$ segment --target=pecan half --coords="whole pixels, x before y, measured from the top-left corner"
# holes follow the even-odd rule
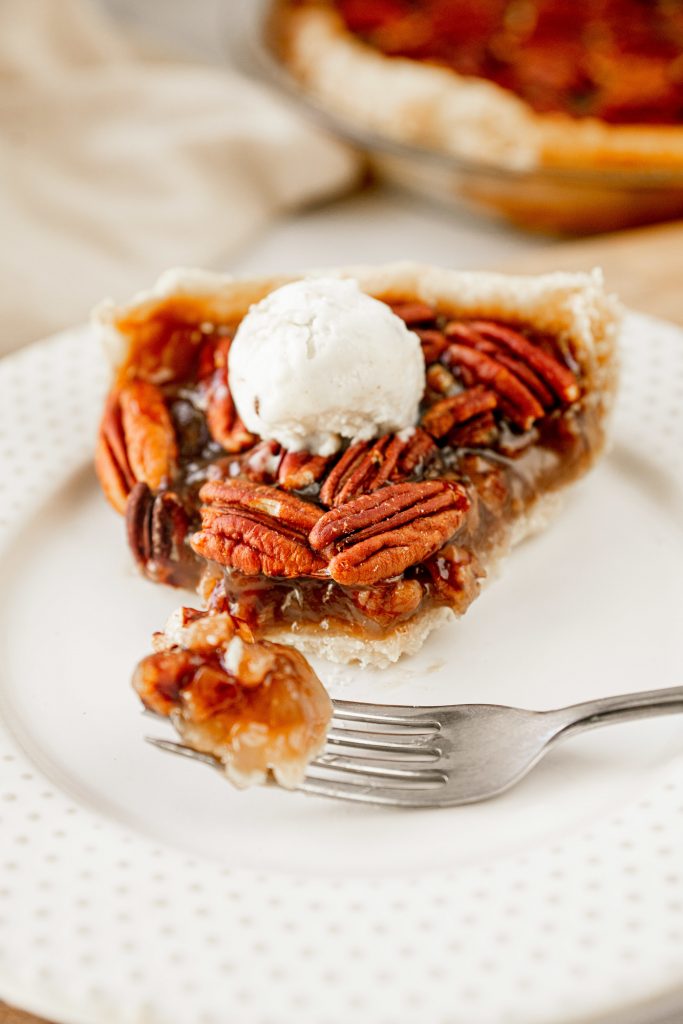
[[[350,590],[351,600],[364,616],[383,626],[387,626],[409,617],[417,610],[424,596],[424,587],[417,581],[402,578],[396,581],[379,583],[367,588]]]
[[[176,586],[188,586],[196,582],[198,575],[198,560],[185,542],[190,528],[190,518],[176,494],[170,491],[162,491],[155,495],[144,482],[138,482],[132,489],[126,505],[126,522],[128,542],[136,561],[146,576],[154,581]]]
[[[414,474],[420,474],[437,450],[435,445],[430,435],[418,426],[406,437],[406,443],[398,455],[396,466],[391,476],[391,482],[400,482],[407,479]]]
[[[458,390],[458,383],[452,373],[448,370],[439,362],[435,362],[427,368],[426,375],[427,390],[443,396],[452,394]]]
[[[480,586],[479,582],[485,575],[474,554],[466,549],[458,547],[454,544],[447,544],[425,562],[424,567],[429,576],[433,594],[459,614],[464,613],[476,596]]]
[[[578,383],[573,372],[556,358],[546,352],[539,346],[532,343],[519,332],[503,325],[487,321],[471,321],[471,328],[487,339],[493,340],[512,352],[522,362],[533,370],[562,401],[570,404],[579,397]]]
[[[406,301],[404,302],[390,302],[389,304],[394,314],[404,321],[407,325],[411,327],[418,324],[429,324],[436,320],[436,311],[428,304],[417,301]]]
[[[447,436],[447,443],[452,447],[490,447],[498,441],[499,433],[499,428],[493,413],[489,411],[476,416],[462,424],[454,427]],[[525,438],[530,437],[526,433]]]
[[[428,434],[418,428],[409,433],[384,435],[375,441],[364,441],[351,445],[341,457],[326,479],[320,491],[320,501],[327,506],[337,506],[361,495],[374,492],[388,482],[401,480],[417,471],[437,449]]]
[[[443,332],[435,329],[416,329],[416,332],[420,338],[425,362],[427,365],[435,363],[440,357],[449,344],[448,340]]]
[[[275,483],[282,458],[282,449],[276,441],[270,440],[259,442],[241,457],[237,458],[230,463],[230,476],[244,476],[250,481],[263,484]]]
[[[441,547],[461,525],[470,505],[466,491],[458,484],[443,480],[390,485],[332,509],[319,519],[309,535],[311,547],[330,556],[329,571],[334,580],[345,585],[367,585],[398,575],[411,565],[422,561]]]
[[[452,342],[443,355],[445,364],[460,368],[466,383],[472,380],[486,384],[499,395],[501,407],[512,422],[525,430],[559,403],[571,403],[579,397],[579,389],[575,374],[557,359],[513,329],[489,321],[453,322],[446,326],[446,334]]]
[[[280,486],[287,490],[300,490],[319,482],[323,477],[326,470],[331,461],[330,457],[315,455],[303,451],[301,452],[285,452],[278,468],[277,481]]]
[[[237,570],[246,575],[263,575],[275,577],[294,577],[320,574],[326,569],[326,562],[312,550],[307,539],[310,531],[323,513],[318,507],[280,489],[236,479],[224,481],[210,481],[201,488],[200,497],[204,504],[201,510],[202,529],[192,537],[191,544],[195,552],[206,558]]]
[[[544,415],[544,409],[535,397],[521,381],[502,364],[476,349],[460,344],[452,343],[444,354],[444,360],[449,366],[458,365],[467,371],[465,382],[469,384],[470,379],[485,385],[496,393],[503,411],[515,425],[524,430],[529,429],[535,421]]]
[[[95,459],[96,470],[106,496],[117,511],[124,513],[128,496],[136,481],[143,481],[152,490],[157,490],[175,471],[178,452],[174,428],[161,391],[156,385],[144,380],[133,380],[113,390],[108,397],[100,427]]]
[[[319,482],[333,458],[314,455],[306,452],[286,452],[275,440],[266,440],[256,444],[246,452],[217,461],[214,465],[219,467],[217,471],[209,473],[210,478],[219,479],[242,477],[252,482],[264,484],[276,484],[288,491],[302,490]]]
[[[481,414],[492,410],[497,406],[498,402],[496,395],[491,391],[479,385],[465,390],[453,396],[445,398],[433,404],[425,413],[422,418],[422,426],[434,439],[439,439],[447,435],[454,426],[464,423]]]
[[[237,413],[229,387],[228,376],[228,355],[232,341],[232,337],[224,337],[214,348],[214,368],[206,383],[206,420],[209,431],[214,440],[230,453],[240,452],[252,446],[258,439],[245,428]]]

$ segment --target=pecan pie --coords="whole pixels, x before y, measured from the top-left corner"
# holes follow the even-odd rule
[[[132,682],[146,708],[171,719],[184,742],[196,750],[211,754],[223,764],[227,777],[240,788],[264,782],[270,772],[279,784],[292,789],[302,780],[306,766],[323,748],[332,712],[331,702],[323,686],[302,655],[293,648],[267,642],[255,642],[249,631],[227,613],[213,614],[183,607],[172,617],[164,633],[155,634],[155,652],[139,663]]]
[[[553,167],[586,168],[683,168],[683,5],[677,0],[506,0],[314,0],[276,0],[268,30],[274,50],[306,91],[322,106],[383,136],[487,163],[514,168]]]
[[[561,490],[584,473],[601,453],[614,387],[618,306],[604,291],[599,273],[525,278],[486,273],[463,273],[410,264],[336,271],[337,278],[356,280],[362,292],[390,308],[424,356],[424,390],[415,422],[406,429],[342,443],[328,454],[283,449],[278,442],[251,434],[240,418],[230,386],[228,351],[250,306],[294,278],[243,280],[196,272],[173,272],[127,307],[102,306],[95,317],[114,353],[118,371],[102,419],[97,455],[98,474],[111,505],[125,515],[130,546],[142,571],[152,580],[197,588],[209,612],[230,615],[260,639],[283,641],[334,660],[383,665],[419,648],[432,627],[466,611],[496,560],[514,544],[545,521]]]

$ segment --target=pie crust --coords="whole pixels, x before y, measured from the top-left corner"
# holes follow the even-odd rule
[[[275,0],[267,30],[270,45],[279,60],[316,104],[351,124],[390,139],[490,165],[519,170],[539,168],[566,168],[581,171],[617,169],[676,170],[683,168],[683,124],[615,124],[593,117],[576,118],[562,113],[539,113],[514,93],[489,80],[461,75],[450,68],[402,57],[386,55],[349,32],[337,10],[323,0]]]
[[[509,547],[544,525],[562,490],[589,469],[603,449],[616,380],[615,344],[619,318],[618,302],[605,293],[600,272],[529,277],[454,271],[411,263],[313,272],[355,278],[363,291],[391,305],[407,321],[425,315],[441,328],[422,330],[423,347],[448,340],[444,361],[430,355],[432,389],[451,379],[451,392],[443,391],[447,411],[476,399],[479,403],[468,424],[495,430],[496,442],[455,434],[441,435],[432,420],[444,403],[432,392],[419,427],[406,438],[390,434],[364,455],[368,466],[382,466],[381,444],[425,442],[430,452],[403,473],[347,493],[351,476],[338,473],[353,447],[292,489],[272,474],[268,445],[245,433],[232,412],[230,432],[201,457],[182,453],[211,418],[210,400],[197,382],[204,349],[217,361],[222,345],[252,304],[297,275],[243,280],[191,270],[168,271],[153,289],[121,308],[107,302],[97,309],[94,320],[113,357],[118,373],[103,418],[97,461],[99,474],[111,503],[126,514],[131,547],[146,574],[153,579],[185,586],[197,583],[206,607],[214,613],[231,612],[260,638],[282,641],[333,660],[382,666],[418,649],[431,629],[466,608]],[[467,337],[488,352],[501,332],[533,350],[571,381],[571,394],[526,419],[491,390],[466,364],[480,359],[467,346]],[[352,510],[371,523],[348,538],[343,528]],[[379,553],[354,562],[368,534]],[[501,354],[516,373],[528,373],[510,353]],[[254,452],[259,452],[257,483],[249,474]],[[404,531],[377,541],[378,532],[399,529]],[[286,454],[277,454],[274,465],[283,466]],[[466,363],[450,365],[451,352]],[[531,388],[545,389],[531,374]],[[222,401],[230,401],[223,377]]]

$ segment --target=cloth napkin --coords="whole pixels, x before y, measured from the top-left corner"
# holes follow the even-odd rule
[[[356,157],[342,145],[319,133],[284,101],[234,70],[154,57],[129,41],[91,0],[1,0],[0,13],[0,355],[66,325],[85,321],[91,306],[106,295],[120,298],[151,283],[160,271],[175,264],[224,267],[246,242],[277,213],[346,189],[355,182],[359,169]]]

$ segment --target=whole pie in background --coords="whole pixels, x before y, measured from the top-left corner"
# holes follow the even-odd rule
[[[469,0],[276,0],[268,29],[274,49],[297,82],[324,108],[393,139],[508,168],[638,169],[683,169],[683,4],[675,0],[483,0],[472,4]]]

